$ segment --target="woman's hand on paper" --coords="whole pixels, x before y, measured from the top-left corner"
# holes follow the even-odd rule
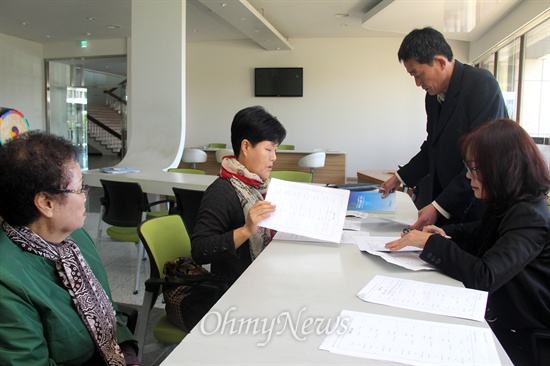
[[[258,201],[251,207],[245,220],[245,226],[250,234],[249,237],[253,235],[257,232],[258,228],[258,223],[262,220],[268,218],[275,210],[275,205],[273,205],[267,201]]]
[[[401,238],[397,240],[388,243],[384,246],[391,251],[397,251],[407,246],[414,246],[419,248],[424,249],[425,244],[429,237],[434,234],[430,233],[416,230],[411,230],[408,234],[403,234]]]
[[[275,210],[275,205],[273,205],[267,201],[258,201],[251,207],[245,219],[245,225],[238,229],[234,230],[233,236],[235,248],[239,248],[242,244],[252,236],[257,233],[258,229],[258,223],[262,220],[269,217]]]

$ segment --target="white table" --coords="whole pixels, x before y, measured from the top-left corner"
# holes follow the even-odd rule
[[[146,172],[115,174],[108,174],[102,172],[98,169],[83,171],[83,183],[96,187],[101,187],[100,179],[116,181],[133,182],[140,183],[143,191],[150,194],[169,195],[173,195],[172,187],[187,188],[185,189],[203,191],[218,177],[213,175],[203,175],[179,173],[159,171],[157,172]]]
[[[460,324],[487,328],[488,324],[363,302],[355,295],[377,274],[454,286],[463,286],[459,282],[436,271],[423,271],[415,272],[387,263],[381,258],[362,252],[353,244],[337,244],[273,241],[205,317],[205,328],[201,329],[200,323],[175,349],[161,365],[337,365],[348,364],[377,365],[394,363],[333,354],[318,349],[326,335],[313,333],[306,336],[304,340],[298,340],[288,326],[283,330],[281,323],[274,328],[282,334],[273,334],[265,346],[258,346],[258,343],[266,343],[269,335],[260,333],[253,334],[252,328],[229,335],[231,323],[227,321],[223,333],[221,326],[224,316],[235,321],[253,319],[276,321],[279,316],[289,316],[293,323],[301,326],[306,318],[334,320],[343,309],[362,312],[446,323]],[[370,231],[371,235],[396,235],[402,230],[403,225],[368,217],[361,228]],[[400,217],[415,218],[417,212],[410,198],[404,193],[398,192],[397,206]],[[512,364],[498,342],[494,337],[502,364]]]

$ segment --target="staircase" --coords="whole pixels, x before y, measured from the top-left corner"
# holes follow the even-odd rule
[[[107,105],[98,105],[87,105],[88,121],[88,144],[93,148],[99,151],[103,155],[118,155],[120,152],[122,147],[120,135],[121,133],[121,114]],[[94,123],[94,119],[104,125],[104,127]]]

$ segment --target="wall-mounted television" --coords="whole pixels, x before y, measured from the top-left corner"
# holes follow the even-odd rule
[[[255,68],[255,97],[303,97],[303,68],[298,68]]]

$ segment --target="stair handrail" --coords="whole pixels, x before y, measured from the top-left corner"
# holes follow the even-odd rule
[[[98,126],[115,137],[120,140],[122,138],[121,134],[115,131],[108,126],[104,124],[89,114],[88,113],[87,117],[92,123]]]
[[[110,96],[119,102],[125,105],[127,105],[127,101],[114,93],[113,92],[119,88],[121,86],[126,86],[127,82],[127,79],[126,79],[121,82],[117,86],[107,90],[102,91],[104,92],[104,93]]]

